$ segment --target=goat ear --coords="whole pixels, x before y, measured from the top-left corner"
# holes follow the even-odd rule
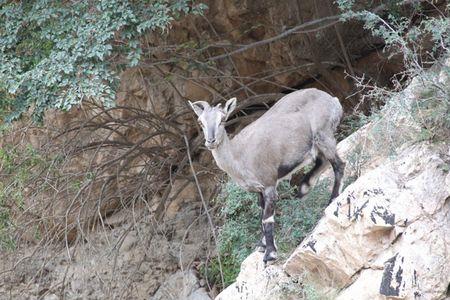
[[[237,100],[235,97],[230,99],[226,102],[224,109],[225,115],[226,113],[226,118],[224,119],[228,119],[228,118],[234,110],[236,107]]]
[[[203,101],[197,101],[193,103],[190,100],[189,103],[192,109],[193,109],[197,116],[200,116],[207,107],[209,107],[209,104],[207,102]]]

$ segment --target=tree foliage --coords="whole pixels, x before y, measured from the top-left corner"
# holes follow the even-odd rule
[[[11,120],[18,117],[31,107],[33,116],[39,118],[47,108],[56,108],[66,110],[86,99],[94,99],[105,105],[113,105],[118,71],[125,66],[137,66],[142,52],[139,38],[151,31],[166,32],[170,26],[171,21],[185,14],[200,14],[205,8],[205,4],[197,4],[192,0],[149,0],[125,1],[121,0],[73,1],[36,0],[32,1],[0,1],[0,114]]]
[[[383,125],[383,136],[392,141],[392,135],[400,141],[398,132],[394,129],[398,126],[398,115],[408,116],[409,119],[420,126],[420,132],[414,137],[418,142],[425,139],[436,140],[447,140],[450,132],[450,90],[448,82],[450,77],[450,16],[450,4],[446,3],[437,4],[427,1],[422,1],[407,3],[399,0],[389,1],[382,13],[375,13],[364,8],[358,7],[353,0],[336,0],[343,13],[344,20],[353,19],[362,21],[366,29],[383,40],[385,44],[384,50],[403,59],[404,71],[393,79],[397,90],[391,91],[367,83],[362,79],[358,79],[360,87],[369,87],[368,97],[384,99],[385,105],[383,109],[383,122],[377,122]],[[422,85],[422,91],[412,106],[398,96],[404,94],[404,89],[414,79]],[[409,14],[398,13],[402,7],[410,9]],[[387,127],[392,128],[392,133],[387,134]],[[379,118],[379,114],[375,114],[371,117]]]
[[[354,0],[337,0],[336,2],[343,13],[342,20],[361,20],[365,28],[370,31],[373,35],[381,38],[385,44],[384,50],[389,51],[392,55],[399,54],[404,58],[405,67],[411,69],[417,69],[422,70],[422,63],[432,64],[441,57],[448,54],[450,45],[450,19],[448,15],[450,8],[450,4],[448,4],[441,10],[435,6],[432,6],[433,14],[428,13],[426,8],[421,1],[411,3],[409,7],[405,5],[405,1],[397,0],[389,1],[384,5],[384,9],[377,13],[371,11],[366,8],[357,6]],[[408,8],[408,13],[400,12]]]

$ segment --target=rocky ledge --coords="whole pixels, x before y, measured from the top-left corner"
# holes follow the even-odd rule
[[[237,281],[221,293],[216,299],[220,300],[245,299],[295,299],[295,289],[301,290],[298,277],[306,276],[318,285],[318,289],[333,298],[340,299],[446,299],[450,280],[450,147],[446,144],[421,143],[406,147],[393,159],[387,159],[385,163],[364,174],[352,184],[326,209],[323,217],[312,233],[303,241],[282,266],[274,265],[264,269],[261,262],[260,254],[254,253],[245,260]]]

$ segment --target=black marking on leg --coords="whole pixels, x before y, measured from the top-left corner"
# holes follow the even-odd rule
[[[276,250],[277,250],[274,243],[273,230],[274,232],[274,223],[270,222],[272,223],[265,223],[264,226],[266,240],[266,244],[265,253],[263,260],[264,262],[276,260],[277,259]]]
[[[273,187],[266,189],[264,193],[265,205],[264,210],[263,221],[263,225],[266,245],[265,254],[263,260],[266,264],[267,261],[276,260],[276,249],[274,243],[274,203],[277,198],[276,189]]]
[[[331,164],[334,172],[334,183],[332,193],[330,198],[329,203],[339,195],[339,189],[341,185],[341,181],[343,176],[345,167],[345,163],[336,154],[335,158],[331,160],[330,161]]]
[[[263,193],[258,193],[258,202],[261,208],[264,209],[264,198]]]
[[[278,258],[276,250],[269,251],[271,250],[266,249],[265,254],[263,260],[263,261],[265,264],[265,265],[270,261],[274,261]]]
[[[309,186],[310,184],[310,179],[315,175],[316,171],[320,169],[320,168],[323,164],[323,160],[319,157],[317,157],[315,161],[315,164],[313,168],[306,174],[302,180],[302,182],[308,183]]]
[[[265,202],[263,193],[258,193],[258,201],[261,208],[261,212],[260,219],[261,229],[262,237],[258,244],[257,243],[256,250],[259,252],[264,252],[266,247],[265,240],[263,223],[262,223],[264,215]],[[264,239],[264,243],[263,241]]]

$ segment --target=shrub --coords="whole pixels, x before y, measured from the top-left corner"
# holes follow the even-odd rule
[[[434,5],[434,15],[427,16],[425,4],[418,2],[409,6],[409,15],[419,16],[415,18],[407,18],[403,16],[401,10],[406,9],[404,1],[391,1],[387,3],[382,13],[375,13],[357,5],[351,0],[338,0],[337,3],[342,11],[344,20],[360,20],[373,35],[381,38],[385,44],[384,51],[392,56],[397,55],[403,58],[405,70],[393,78],[395,90],[388,90],[368,84],[363,78],[356,78],[359,86],[369,91],[363,98],[382,99],[386,104],[379,113],[371,117],[375,124],[372,134],[378,135],[381,147],[389,146],[395,153],[395,148],[407,141],[418,141],[434,139],[445,139],[449,137],[450,127],[450,89],[448,88],[450,79],[450,52],[450,20],[447,16],[450,5],[446,4],[441,11]],[[418,95],[408,96],[403,89],[412,83],[420,85],[420,92],[415,91]],[[411,137],[412,131],[403,130],[405,123],[414,124],[420,127]]]
[[[35,168],[41,166],[45,163],[41,155],[32,147],[29,145],[23,148],[4,147],[0,149],[0,170],[1,174],[0,187],[0,250],[14,249],[16,244],[16,240],[14,236],[15,222],[13,216],[14,213],[23,212],[25,198],[24,191],[31,179],[32,171]]]
[[[213,258],[202,272],[211,284],[215,284],[222,289],[234,282],[239,272],[242,261],[254,250],[257,243],[262,237],[261,228],[261,211],[256,194],[244,191],[232,182],[228,182],[224,186],[221,193],[216,200],[222,207],[218,216],[223,222],[219,232],[219,243],[217,251],[221,258],[222,266],[222,272],[224,276],[224,287],[221,283],[220,270],[217,258]],[[292,187],[286,182],[282,182],[278,188],[279,198],[276,204],[276,223],[275,236],[280,257],[290,253],[306,236],[318,222],[328,202],[330,195],[329,187],[330,181],[326,179],[317,183],[303,199],[295,199],[296,189]]]
[[[191,13],[198,14],[206,8],[204,4],[194,4],[192,0],[120,1],[116,0],[82,1],[69,2],[61,1],[34,0],[32,1],[3,1],[0,5],[0,115],[7,115],[9,120],[16,118],[23,112],[32,107],[34,117],[39,118],[45,109],[50,108],[68,109],[86,99],[93,99],[105,105],[112,105],[115,95],[118,74],[125,66],[137,66],[142,52],[139,38],[152,31],[166,32],[172,20],[183,14]]]

